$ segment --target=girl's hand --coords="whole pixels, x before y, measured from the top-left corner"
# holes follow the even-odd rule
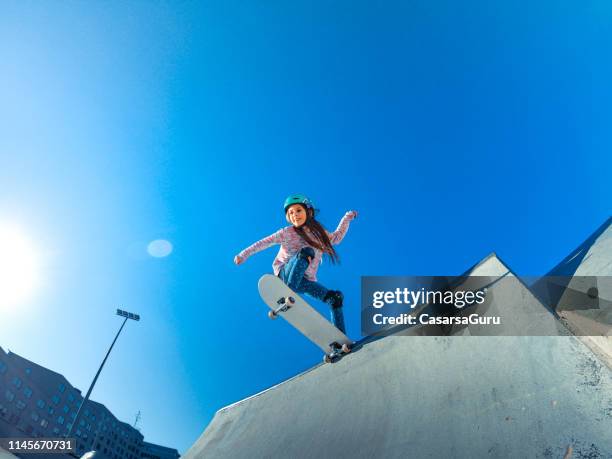
[[[242,263],[246,260],[238,255],[237,254],[234,258],[234,263],[237,265],[243,264]]]
[[[358,214],[356,210],[355,212],[354,210],[352,211],[348,211],[346,215],[352,220],[356,218]]]

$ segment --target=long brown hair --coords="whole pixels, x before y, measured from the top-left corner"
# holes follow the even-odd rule
[[[340,259],[337,253],[333,247],[325,229],[314,217],[314,212],[312,208],[305,209],[308,217],[305,223],[298,227],[294,227],[297,234],[309,245],[327,254],[333,263],[339,263]],[[307,232],[304,227],[309,228]]]

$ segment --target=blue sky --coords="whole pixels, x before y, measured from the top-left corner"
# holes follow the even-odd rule
[[[271,386],[321,361],[320,351],[283,321],[269,321],[256,289],[259,275],[269,272],[276,248],[256,255],[238,268],[231,263],[235,253],[285,225],[281,204],[288,193],[304,192],[319,205],[321,222],[332,230],[347,209],[360,211],[339,249],[341,265],[323,264],[318,275],[322,284],[345,291],[348,332],[358,339],[360,275],[456,275],[494,251],[520,275],[544,274],[610,216],[612,89],[610,6],[605,2],[507,2],[501,5],[483,1],[345,2],[142,2],[4,2],[0,8],[0,223],[17,224],[40,256],[39,284],[19,305],[1,305],[0,345],[63,374],[85,392],[121,321],[113,314],[117,307],[142,314],[141,323],[128,323],[91,396],[130,424],[140,409],[144,439],[187,451],[219,408]],[[175,248],[169,257],[155,259],[145,252],[148,242],[166,238]]]

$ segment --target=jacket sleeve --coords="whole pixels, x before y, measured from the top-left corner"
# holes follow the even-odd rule
[[[349,217],[347,212],[340,222],[337,228],[334,232],[329,234],[332,245],[336,245],[340,243],[343,239],[349,227],[352,218]]]
[[[281,244],[282,240],[284,229],[281,229],[276,232],[256,242],[242,251],[238,254],[240,257],[245,259],[256,253],[266,249],[271,246],[277,244]]]

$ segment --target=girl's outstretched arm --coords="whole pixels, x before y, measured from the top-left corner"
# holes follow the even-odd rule
[[[236,255],[234,259],[235,264],[239,265],[245,261],[248,257],[269,247],[276,244],[280,244],[282,241],[282,236],[284,229],[281,229],[276,232],[256,242]]]
[[[348,211],[341,220],[337,228],[334,232],[330,234],[330,242],[334,245],[339,244],[343,239],[349,227],[350,223],[353,219],[357,217],[357,211]]]

